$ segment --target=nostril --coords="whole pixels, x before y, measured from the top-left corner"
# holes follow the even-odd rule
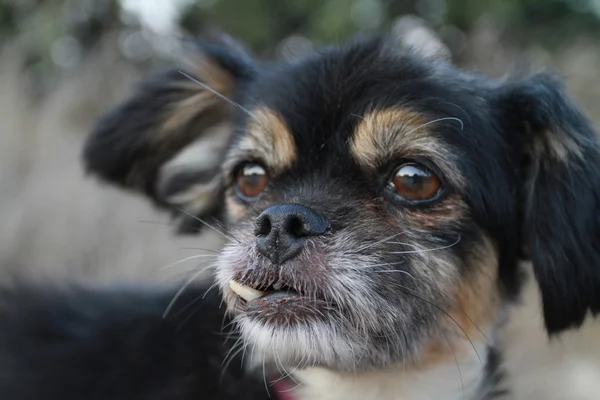
[[[298,238],[308,235],[306,229],[304,222],[299,218],[293,215],[287,222],[287,227],[286,231],[295,237]]]
[[[256,236],[268,236],[272,229],[272,225],[270,219],[267,215],[263,215],[262,217],[258,219],[256,225],[255,232],[254,232]]]

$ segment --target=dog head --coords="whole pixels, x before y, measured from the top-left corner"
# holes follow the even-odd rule
[[[443,61],[429,59],[383,38],[355,40],[345,46],[326,48],[304,59],[286,63],[259,64],[235,44],[197,44],[192,69],[161,72],[144,83],[133,97],[104,116],[90,135],[83,153],[87,169],[104,180],[145,194],[160,207],[197,218],[183,217],[182,230],[195,231],[217,219],[227,231],[228,242],[222,251],[216,276],[230,310],[235,314],[245,341],[268,359],[288,365],[318,365],[341,370],[369,370],[404,361],[450,354],[449,345],[494,323],[501,302],[519,292],[518,259],[530,258],[541,290],[546,329],[553,334],[581,323],[588,311],[600,311],[600,155],[598,139],[586,119],[568,99],[559,81],[545,74],[518,81],[497,82],[458,69]]]

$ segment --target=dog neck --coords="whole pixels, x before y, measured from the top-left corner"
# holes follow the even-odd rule
[[[473,351],[468,355],[458,358],[423,367],[411,368],[400,366],[374,372],[358,373],[340,373],[318,368],[307,369],[294,374],[294,378],[298,381],[298,386],[293,392],[293,398],[297,400],[313,399],[318,400],[358,400],[373,399],[406,400],[440,399],[453,400],[472,400],[482,398],[483,384],[487,373],[486,366],[487,351],[486,346],[479,344],[474,344],[482,360]]]
[[[469,339],[463,338],[452,342],[451,357],[428,357],[410,365],[399,365],[376,371],[343,373],[321,368],[310,368],[292,372],[293,380],[288,387],[279,386],[280,394],[275,397],[281,400],[366,400],[372,399],[383,400],[483,400],[500,391],[501,379],[503,375],[499,365],[498,351],[495,346],[500,343],[499,338],[504,319],[504,310],[499,314],[500,318],[478,337]]]

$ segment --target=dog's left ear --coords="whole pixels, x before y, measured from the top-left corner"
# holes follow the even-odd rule
[[[522,207],[522,243],[532,262],[535,275],[541,291],[545,324],[548,332],[552,334],[580,325],[589,311],[594,315],[600,312],[600,145],[599,140],[589,121],[567,96],[561,82],[549,74],[540,74],[521,82],[506,84],[497,91],[497,107],[500,111],[501,122],[514,143],[517,157],[523,157],[519,172],[523,180],[519,190]]]
[[[86,170],[106,182],[144,195],[155,204],[181,217],[180,232],[195,232],[202,227],[197,218],[218,217],[223,206],[221,166],[232,132],[234,113],[239,106],[234,101],[245,86],[254,79],[256,64],[237,43],[224,37],[217,41],[187,41],[183,47],[182,66],[154,74],[145,80],[132,95],[100,118],[86,140],[83,155]]]

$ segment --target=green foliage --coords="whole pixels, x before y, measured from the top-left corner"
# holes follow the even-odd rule
[[[594,36],[600,33],[600,1],[596,0],[504,0],[492,1],[470,0],[452,0],[447,2],[447,22],[456,26],[465,31],[470,31],[483,15],[493,19],[499,24],[503,25],[513,40],[520,40],[526,43],[533,43],[538,42],[543,45],[553,47],[580,35]]]
[[[428,20],[435,27],[452,25],[468,33],[478,24],[482,17],[493,19],[516,39],[553,46],[579,35],[600,35],[600,0],[407,0],[403,1],[385,0],[288,0],[203,0],[187,8],[182,19],[182,25],[190,32],[198,33],[211,26],[217,27],[236,36],[241,37],[255,49],[267,49],[291,34],[299,34],[317,42],[338,41],[357,31],[369,30],[356,21],[357,14],[369,12],[369,6],[378,8],[381,15],[379,23],[374,28],[386,28],[393,19],[407,13],[417,14]]]
[[[357,32],[386,31],[398,17],[408,14],[415,14],[428,21],[431,26],[441,32],[461,32],[467,36],[483,22],[492,23],[501,29],[502,37],[510,43],[525,47],[533,45],[551,50],[559,48],[580,36],[595,38],[600,35],[600,0],[187,0],[188,4],[181,12],[178,22],[184,31],[194,34],[203,34],[216,28],[240,38],[256,52],[268,55],[273,53],[283,40],[293,35],[301,36],[308,43],[339,42]],[[93,50],[96,42],[110,32],[129,34],[141,28],[134,20],[123,19],[121,5],[125,0],[0,0],[0,41],[18,44],[26,58],[25,65],[43,79],[52,81],[53,69],[57,69],[56,55],[75,46],[82,56]],[[172,0],[140,0],[149,4]]]

